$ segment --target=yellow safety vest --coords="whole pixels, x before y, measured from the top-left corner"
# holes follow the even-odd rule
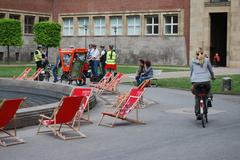
[[[34,53],[34,58],[36,62],[39,61],[43,60],[42,59],[42,54],[40,50],[36,50]],[[35,53],[38,52],[38,54]]]
[[[117,59],[115,51],[110,51],[112,50],[108,51],[107,53],[106,60],[106,64],[116,64],[116,57]],[[111,58],[111,53],[112,52],[112,56]]]

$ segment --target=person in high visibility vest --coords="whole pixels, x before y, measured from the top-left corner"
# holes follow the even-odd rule
[[[34,53],[34,58],[36,65],[36,70],[38,70],[38,68],[42,68],[42,46],[40,45],[38,45],[37,49]]]
[[[106,58],[106,62],[105,69],[111,72],[112,71],[116,71],[117,69],[116,61],[117,57],[117,55],[115,51],[113,50],[113,46],[111,45],[109,45],[109,51],[107,53]]]

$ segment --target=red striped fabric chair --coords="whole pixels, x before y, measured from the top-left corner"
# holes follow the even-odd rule
[[[23,140],[16,137],[16,131],[15,116],[17,111],[22,103],[24,102],[25,98],[18,98],[16,99],[4,99],[0,105],[0,131],[5,133],[7,136],[0,137],[0,145],[4,146],[8,146],[13,145],[24,143],[24,141]],[[14,120],[14,134],[10,133],[11,132],[3,129],[13,120]]]
[[[76,97],[79,96],[84,96],[84,99],[83,99],[78,111],[74,118],[73,123],[74,126],[75,122],[77,122],[81,120],[81,119],[87,121],[88,123],[92,123],[92,121],[90,119],[90,114],[89,110],[90,110],[89,106],[89,102],[90,98],[91,97],[93,92],[93,88],[86,88],[76,87],[71,91],[70,96]],[[87,118],[84,118],[83,115],[84,111],[87,111]]]
[[[63,97],[58,106],[54,111],[51,117],[46,116],[44,115],[40,115],[41,119],[39,119],[40,124],[39,125],[37,132],[38,133],[45,132],[50,132],[48,131],[42,131],[40,132],[40,129],[42,125],[46,127],[51,130],[54,134],[55,135],[65,140],[80,138],[85,138],[86,136],[81,132],[80,131],[80,123],[76,128],[72,126],[71,127],[72,121],[73,119],[79,109],[80,104],[81,106],[82,101],[84,98],[84,96],[73,97],[69,96],[67,97]],[[65,125],[71,129],[70,131],[74,131],[77,135],[70,136],[64,135],[65,132],[69,132],[69,130],[66,131],[66,129],[64,130],[62,129],[62,125]]]
[[[116,120],[119,119],[134,123],[141,124],[145,124],[145,123],[139,120],[138,117],[138,111],[140,103],[140,100],[144,92],[144,89],[132,88],[129,95],[124,98],[119,104],[116,108],[114,112],[113,113],[109,112],[102,112],[102,116],[100,121],[98,125],[101,125],[109,127],[114,127]],[[105,123],[103,123],[103,119],[105,116],[109,116],[114,118],[113,122],[111,124]],[[129,113],[136,108],[136,119],[132,119],[128,118]]]

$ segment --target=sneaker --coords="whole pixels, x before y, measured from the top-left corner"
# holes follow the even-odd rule
[[[52,81],[55,83],[59,81],[57,80]]]

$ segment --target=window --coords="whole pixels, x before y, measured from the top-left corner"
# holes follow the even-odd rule
[[[145,20],[146,20],[146,34],[150,35],[154,35],[159,33],[159,23],[158,16],[147,16]]]
[[[164,32],[164,34],[167,35],[177,35],[178,33],[178,24],[179,26],[178,21],[178,16],[176,15],[166,15],[164,16],[165,20],[164,29],[165,27]]]
[[[73,34],[73,18],[63,18],[63,35],[66,36],[72,36]]]
[[[4,55],[4,53],[2,52],[0,52],[0,61],[3,61]]]
[[[0,13],[0,19],[5,18],[5,13]]]
[[[94,35],[105,35],[106,29],[105,18],[103,17],[95,17],[94,20]]]
[[[116,35],[122,35],[123,28],[122,25],[123,27],[122,21],[122,17],[118,17],[120,16],[116,17],[110,17],[110,33],[111,35],[115,35],[115,31],[116,33]]]
[[[20,20],[20,15],[16,14],[10,14],[9,17],[11,19]]]
[[[18,61],[20,60],[19,56],[19,52],[16,52],[15,55],[15,60]]]
[[[89,26],[88,28],[89,24],[89,18],[87,17],[82,17],[78,18],[79,27],[78,34],[82,36],[87,35],[89,35]]]
[[[33,16],[25,16],[24,25],[24,33],[31,34],[33,33],[33,29],[34,21],[35,17]]]
[[[129,16],[127,17],[128,29],[128,35],[140,35],[140,28],[141,30],[140,25],[141,27],[140,22],[140,16]]]
[[[39,22],[49,21],[49,17],[39,17]]]

